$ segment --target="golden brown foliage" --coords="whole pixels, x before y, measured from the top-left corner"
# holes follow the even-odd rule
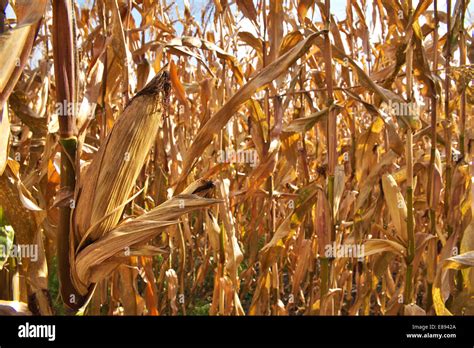
[[[438,1],[342,1],[274,0],[200,1],[201,6],[191,7],[187,1],[97,1],[80,5],[68,0],[55,0],[52,9],[43,0],[33,7],[20,0],[9,2],[17,18],[0,22],[0,80],[0,244],[39,246],[38,261],[1,260],[0,312],[48,314],[63,310],[56,300],[55,269],[59,268],[64,304],[87,314],[177,315],[198,314],[223,315],[474,315],[474,148],[473,107],[474,47],[466,0],[444,9]],[[72,40],[73,45],[62,45],[58,37]],[[60,11],[69,11],[69,17],[59,17]]]

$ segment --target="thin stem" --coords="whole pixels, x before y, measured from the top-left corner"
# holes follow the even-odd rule
[[[333,111],[330,111],[327,120],[327,132],[326,136],[327,140],[328,166],[328,196],[331,220],[330,236],[329,240],[331,244],[335,239],[334,214],[333,215],[334,199],[334,178],[337,154],[337,148],[336,139],[337,135],[336,122],[336,116]],[[332,105],[333,101],[333,89],[332,66],[332,48],[329,35],[330,21],[330,0],[325,0],[325,29],[328,29],[324,37],[324,53],[325,69],[327,92],[328,96],[327,103],[328,106]],[[331,263],[329,259],[321,260],[321,282],[321,301],[326,294],[332,282],[331,270],[330,269]]]
[[[464,158],[465,154],[465,141],[466,119],[466,92],[465,80],[464,75],[461,75],[462,88],[461,92],[460,109],[460,120],[461,124],[460,129],[461,132],[460,137],[460,143],[461,157]],[[459,43],[460,41],[460,65],[462,66],[466,65],[466,41],[464,25],[466,6],[466,1],[462,0],[461,25]]]
[[[407,183],[406,198],[407,206],[407,235],[408,239],[407,250],[407,267],[405,283],[405,303],[412,303],[413,299],[413,276],[413,261],[415,254],[414,220],[413,217],[413,132],[411,128],[407,126],[406,133],[406,153]],[[407,49],[406,58],[407,90],[408,102],[412,102],[413,98],[413,68],[413,46],[410,38]],[[409,10],[411,16],[412,8],[411,0],[409,2]],[[411,28],[408,29],[411,36]],[[414,115],[409,115],[407,116],[411,117]]]
[[[450,78],[451,42],[451,38],[452,34],[451,29],[451,0],[447,0],[447,11],[446,9],[447,17],[447,53],[445,63],[445,101],[444,108],[446,121],[445,126],[446,148],[445,146],[446,166],[444,208],[444,220],[446,223],[446,228],[449,236],[452,234],[452,227],[448,219],[450,208],[449,202],[451,197],[452,167],[452,116],[449,111],[450,91]]]
[[[436,155],[437,133],[437,119],[438,97],[437,95],[432,95],[430,100],[431,108],[431,145],[429,171],[428,179],[427,200],[429,207],[430,228],[429,229],[431,234],[435,236],[436,234],[436,206],[435,195],[436,195],[434,183],[435,177],[435,163]],[[428,243],[428,285],[426,309],[427,311],[431,308],[433,301],[431,291],[436,269],[437,259],[436,245],[438,245],[435,238]],[[438,30],[437,30],[439,21],[438,17],[437,0],[434,0],[434,21],[433,44],[433,63],[432,70],[436,71],[438,64]]]

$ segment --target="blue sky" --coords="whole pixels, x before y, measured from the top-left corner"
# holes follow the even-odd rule
[[[345,19],[345,14],[346,0],[333,0],[331,3],[331,13],[335,15],[340,20]],[[192,13],[199,21],[201,16],[201,10],[210,0],[189,0],[191,7]],[[470,1],[466,17],[466,25],[471,25],[474,21],[474,1]],[[176,3],[181,13],[184,9],[184,0],[178,0],[174,2]],[[444,11],[446,7],[446,0],[441,0],[438,5],[439,9]],[[88,5],[90,6],[91,0],[78,0],[78,2],[81,6]],[[14,14],[9,5],[6,12],[7,18],[11,18]],[[372,1],[367,1],[368,5],[367,14],[372,14]],[[134,13],[135,20],[140,24],[140,18],[138,13]],[[315,19],[318,20],[320,19],[319,11],[316,11]],[[452,6],[454,7],[456,0],[452,0]],[[181,28],[177,27],[177,31],[179,34]],[[415,7],[418,2],[415,0],[414,5]],[[371,18],[371,16],[369,15],[366,17]],[[432,9],[431,5],[430,9]]]

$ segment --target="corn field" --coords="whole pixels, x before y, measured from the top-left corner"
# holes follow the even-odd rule
[[[355,316],[380,315],[474,315],[474,6],[467,0],[161,0],[0,0],[0,315],[308,315]]]

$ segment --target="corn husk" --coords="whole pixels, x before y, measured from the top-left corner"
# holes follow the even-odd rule
[[[70,254],[71,266],[71,278],[75,288],[82,295],[88,295],[94,289],[94,284],[105,277],[130,256],[127,252],[133,246],[140,245],[152,238],[165,227],[178,222],[179,216],[190,211],[205,207],[218,201],[201,197],[213,184],[207,181],[199,181],[192,184],[188,189],[152,210],[134,219],[130,219],[117,226],[121,218],[124,207],[130,201],[133,187],[146,159],[162,121],[163,112],[170,86],[168,73],[162,70],[152,81],[133,98],[116,122],[108,136],[85,173],[81,175],[80,183],[76,192],[77,200],[74,223],[74,237],[71,241],[74,252]]]
[[[169,88],[168,72],[162,71],[141,91],[134,97],[117,120],[108,136],[85,173],[81,175],[81,180],[77,192],[78,197],[75,214],[75,240],[81,244],[85,242],[91,242],[98,239],[117,225],[122,214],[124,206],[129,198],[136,180],[142,168],[146,158],[154,142],[156,134],[162,122],[163,102]]]

